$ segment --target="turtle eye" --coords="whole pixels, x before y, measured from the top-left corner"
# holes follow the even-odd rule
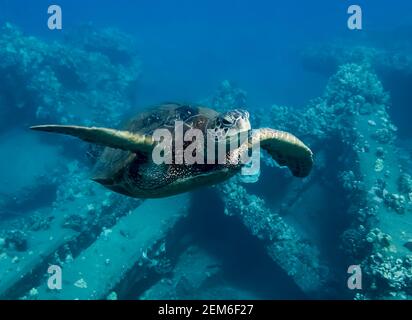
[[[223,125],[229,126],[230,125],[233,123],[231,119],[227,117],[223,118],[222,121]]]

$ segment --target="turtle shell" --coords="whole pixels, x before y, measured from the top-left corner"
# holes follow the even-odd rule
[[[129,195],[126,189],[131,189],[122,187],[126,183],[145,190],[155,189],[170,183],[174,180],[191,174],[191,172],[184,172],[183,167],[175,168],[168,166],[154,165],[147,155],[138,153],[109,148],[105,148],[102,154],[98,160],[93,171],[93,180],[103,184],[108,187],[117,192]],[[122,130],[148,135],[152,135],[156,129],[167,128],[173,135],[175,126],[175,121],[182,121],[184,125],[184,132],[191,128],[196,128],[204,132],[212,125],[214,120],[219,114],[215,111],[206,107],[172,103],[166,103],[142,112],[126,122]],[[169,170],[183,170],[180,174],[169,174]],[[127,179],[133,179],[128,183]]]
[[[175,103],[165,103],[144,112],[140,113],[129,121],[124,127],[124,129],[133,132],[150,135],[157,129],[164,128],[174,131],[175,121],[181,121],[185,124],[185,129],[196,128],[204,131],[216,117],[218,113],[211,109],[199,106],[188,105]]]

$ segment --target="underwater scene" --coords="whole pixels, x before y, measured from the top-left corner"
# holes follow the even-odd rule
[[[412,1],[293,0],[289,1],[123,0],[46,1],[0,0],[0,300],[320,300],[409,300],[412,294]]]

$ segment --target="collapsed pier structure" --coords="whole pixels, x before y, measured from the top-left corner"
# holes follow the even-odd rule
[[[0,191],[0,299],[215,299],[224,298],[257,299],[293,298],[402,299],[412,298],[412,149],[407,147],[412,138],[404,127],[401,140],[398,135],[398,124],[391,116],[393,109],[402,108],[399,89],[396,93],[398,100],[392,102],[392,92],[385,87],[388,78],[405,77],[408,69],[371,54],[363,56],[345,53],[346,47],[316,54],[314,48],[304,56],[305,65],[330,77],[323,94],[301,109],[275,105],[252,111],[252,126],[278,128],[294,133],[313,149],[315,156],[315,166],[311,175],[304,180],[293,178],[288,171],[278,168],[272,160],[264,155],[259,182],[247,184],[238,177],[217,186],[163,199],[137,200],[114,194],[88,180],[88,173],[98,151],[77,143],[61,147],[61,138],[32,138],[23,130],[36,121],[90,123],[104,125],[106,121],[120,123],[119,110],[129,110],[134,103],[133,88],[138,79],[140,62],[128,36],[111,29],[99,31],[87,26],[69,36],[66,44],[56,44],[61,58],[53,60],[53,47],[38,39],[24,35],[12,25],[5,25],[0,34],[0,69],[7,79],[0,89],[0,107],[3,136],[16,129],[16,145],[37,145],[14,149],[13,157],[25,158],[39,150],[63,160],[44,164]],[[206,102],[218,111],[247,106],[246,93],[225,81],[217,93]],[[352,290],[347,287],[348,271],[350,265],[360,265],[362,272],[362,290]],[[62,290],[48,288],[49,265],[59,265],[62,270]],[[18,114],[19,123],[10,123],[4,120]],[[10,147],[2,138],[0,150]],[[405,54],[404,62],[412,58]],[[382,50],[370,48],[370,52]]]

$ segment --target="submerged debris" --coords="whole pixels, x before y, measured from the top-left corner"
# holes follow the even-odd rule
[[[264,256],[281,270],[282,276],[309,297],[335,298],[348,297],[347,288],[342,288],[347,276],[346,265],[360,264],[365,278],[362,294],[353,294],[354,299],[389,298],[403,299],[412,294],[412,243],[410,231],[398,232],[402,222],[409,221],[412,198],[412,179],[409,171],[397,157],[397,129],[389,115],[390,97],[381,82],[382,69],[400,73],[412,71],[412,60],[405,54],[392,57],[386,50],[361,47],[350,48],[330,47],[321,54],[316,49],[306,56],[306,63],[315,68],[323,68],[332,75],[322,96],[311,101],[306,108],[296,109],[274,104],[251,113],[254,127],[268,126],[292,132],[309,143],[315,152],[314,174],[299,184],[281,171],[274,162],[263,156],[261,176],[252,184],[244,184],[237,178],[217,187],[221,201],[215,209],[237,227],[236,232],[247,232],[261,246]],[[71,160],[71,155],[62,155],[62,167],[49,175],[39,177],[40,183],[30,188],[14,204],[21,208],[37,197],[33,190],[52,193],[47,208],[37,208],[0,234],[0,272],[11,268],[22,270],[22,274],[0,274],[7,278],[8,287],[0,287],[0,297],[21,296],[34,300],[48,294],[42,276],[49,265],[56,264],[72,271],[93,269],[89,274],[76,272],[71,275],[72,289],[80,288],[84,297],[114,300],[125,296],[144,299],[157,298],[187,299],[215,297],[219,294],[249,296],[243,292],[216,284],[224,283],[225,253],[214,256],[194,246],[190,228],[183,224],[188,206],[182,201],[153,209],[159,202],[144,202],[108,192],[88,180],[89,169],[102,149],[89,150],[89,162]],[[0,69],[4,77],[0,93],[2,131],[15,125],[4,120],[9,118],[66,123],[70,122],[116,126],[134,103],[133,88],[140,71],[140,63],[131,37],[113,29],[96,30],[93,26],[87,25],[68,35],[66,42],[50,43],[25,35],[14,26],[7,23],[0,32]],[[247,107],[247,93],[225,80],[207,104],[219,110]],[[97,294],[91,291],[100,278],[94,276],[94,269],[106,281]],[[11,207],[13,198],[0,197],[0,207]],[[27,268],[27,257],[41,256],[34,264],[35,268]],[[146,225],[136,228],[146,212]],[[32,241],[40,238],[41,251]],[[113,252],[104,250],[108,244]]]

